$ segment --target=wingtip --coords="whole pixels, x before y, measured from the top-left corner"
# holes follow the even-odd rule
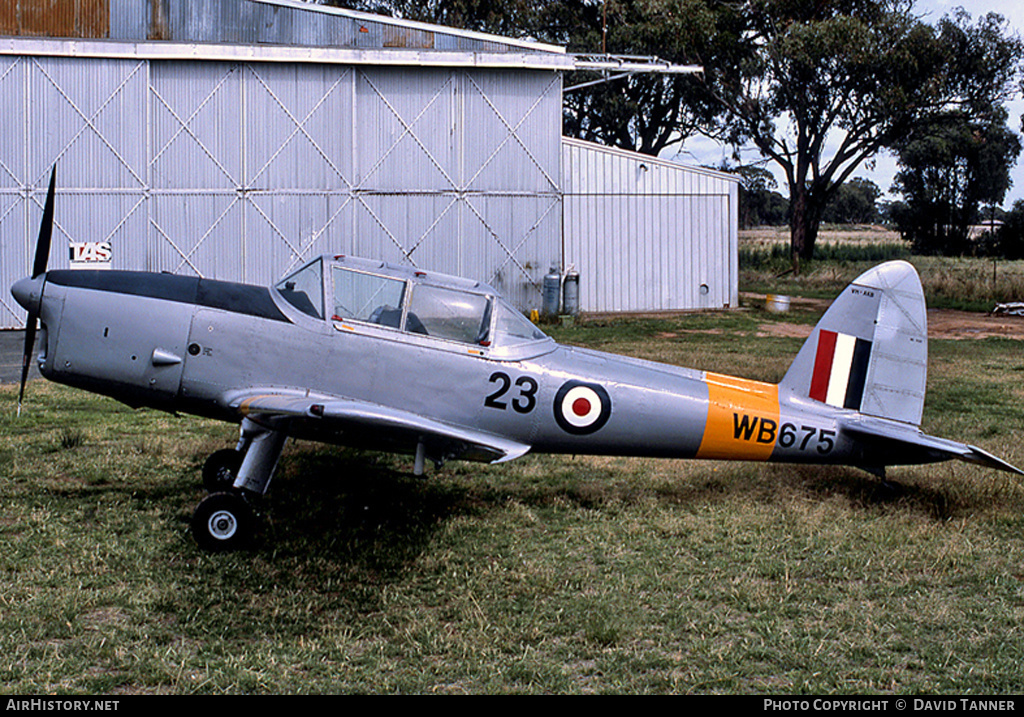
[[[969,452],[961,456],[963,460],[1006,472],[1020,476],[1024,476],[1024,471],[1004,460],[974,445],[968,445]]]

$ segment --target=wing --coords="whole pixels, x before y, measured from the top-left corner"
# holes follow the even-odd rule
[[[225,396],[226,403],[242,415],[257,418],[285,417],[299,422],[316,434],[330,434],[351,437],[343,442],[357,445],[365,441],[374,444],[382,443],[414,451],[419,443],[423,443],[429,456],[435,459],[455,458],[474,461],[498,463],[515,459],[528,452],[532,446],[497,435],[439,421],[417,414],[373,403],[320,394],[276,389],[241,391]]]

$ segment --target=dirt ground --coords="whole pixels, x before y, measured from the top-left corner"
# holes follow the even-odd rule
[[[928,311],[929,336],[933,338],[964,339],[997,336],[1016,339],[1024,339],[1024,316],[990,315],[948,310]]]
[[[1024,339],[1024,316],[1017,316],[1002,314],[989,314],[943,309],[928,309],[928,337],[936,339],[977,339],[991,337],[1000,337],[1016,339]],[[809,336],[812,326],[779,322],[762,324],[760,328],[766,335],[780,335],[803,338]],[[824,313],[829,302],[825,300],[806,299],[793,297],[791,305],[796,306],[819,309]]]

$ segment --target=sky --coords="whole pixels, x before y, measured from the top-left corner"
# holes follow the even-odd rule
[[[991,11],[1000,14],[1007,19],[1011,31],[1024,37],[1024,3],[1019,0],[959,0],[915,0],[915,10],[931,25],[958,7],[963,7],[974,19]],[[714,166],[731,159],[731,149],[705,140],[691,139],[684,145],[676,159],[681,162]],[[894,159],[887,155],[878,155],[873,168],[863,164],[854,171],[852,177],[862,177],[875,183],[887,198],[894,198],[889,192],[897,167]],[[1014,201],[1024,199],[1024,151],[1011,173],[1013,183],[1004,200],[1003,207],[1009,209]],[[1010,129],[1021,134],[1021,117],[1024,112],[1024,99],[1019,95],[1008,105]],[[783,176],[772,162],[764,166],[776,175],[779,191],[786,195],[786,184]],[[742,157],[744,162],[756,162],[760,156],[756,149],[743,150]]]

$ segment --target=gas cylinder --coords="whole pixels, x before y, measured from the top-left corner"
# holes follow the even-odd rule
[[[564,314],[575,316],[579,314],[579,283],[580,279],[579,274],[575,269],[570,268],[565,277],[563,284],[563,304],[562,309]]]
[[[543,279],[543,314],[549,317],[558,315],[560,303],[561,276],[557,267],[552,266],[549,272]]]

